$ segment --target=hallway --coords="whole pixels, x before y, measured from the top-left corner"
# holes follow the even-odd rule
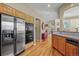
[[[37,45],[31,47],[26,50],[21,54],[19,55],[24,56],[52,56],[53,54],[52,55],[53,51],[53,50],[51,46],[51,37],[49,37],[49,39],[47,41],[43,42],[37,42]]]

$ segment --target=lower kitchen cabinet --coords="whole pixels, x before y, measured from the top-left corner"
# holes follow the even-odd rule
[[[52,42],[53,47],[57,49],[58,47],[58,40],[56,35],[53,35]]]
[[[70,43],[66,43],[66,56],[79,56],[79,47],[71,44]]]
[[[66,41],[67,37],[60,36],[58,35],[54,35],[53,33],[52,40],[52,44],[53,48],[54,48],[60,53],[65,56],[79,56],[79,46],[75,45],[72,44]],[[60,55],[56,52],[54,52],[54,55],[58,55],[58,56]]]
[[[65,43],[65,38],[60,36],[58,36],[58,49],[64,56],[65,54],[65,45],[66,41]]]
[[[54,35],[53,35],[52,39],[53,37],[52,42],[53,47],[59,51],[64,55],[65,55],[65,38],[60,36]]]

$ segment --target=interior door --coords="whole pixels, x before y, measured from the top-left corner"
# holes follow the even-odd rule
[[[23,51],[25,46],[25,23],[22,19],[18,18],[16,18],[16,24],[17,32],[16,45],[16,55]]]
[[[10,55],[14,55],[14,43],[13,45],[14,41],[13,39],[15,38],[13,38],[14,32],[14,17],[13,17],[6,15],[2,14],[1,17],[1,55],[4,56]]]

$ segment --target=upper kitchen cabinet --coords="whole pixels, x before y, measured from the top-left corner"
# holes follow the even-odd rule
[[[0,13],[2,13],[4,9],[3,5],[1,3],[0,5]]]
[[[34,17],[27,15],[26,18],[27,22],[26,20],[27,23],[32,23],[33,25],[34,21]]]
[[[20,18],[25,19],[25,14],[24,13],[17,10],[15,12],[15,16]]]
[[[30,18],[30,23],[34,23],[34,19],[31,15],[29,18]]]
[[[0,4],[0,13],[4,13],[7,14],[14,16],[15,16],[15,9],[12,8],[4,4]]]
[[[29,16],[27,14],[26,19],[27,21],[25,22],[29,23]]]
[[[7,6],[3,4],[0,4],[0,12],[3,13],[8,13]]]
[[[0,3],[0,13],[4,13],[10,15],[21,18],[22,19],[26,21],[24,22],[31,23],[33,24],[34,22],[34,17],[33,17],[22,12],[16,9],[4,4]]]

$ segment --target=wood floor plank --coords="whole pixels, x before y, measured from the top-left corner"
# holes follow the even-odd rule
[[[51,38],[48,38],[48,40],[41,42],[43,41],[39,42],[36,42],[38,43],[34,46],[32,46],[24,51],[24,52],[19,55],[22,56],[52,56],[53,54],[52,55],[53,50],[52,52],[53,49],[51,45]]]

